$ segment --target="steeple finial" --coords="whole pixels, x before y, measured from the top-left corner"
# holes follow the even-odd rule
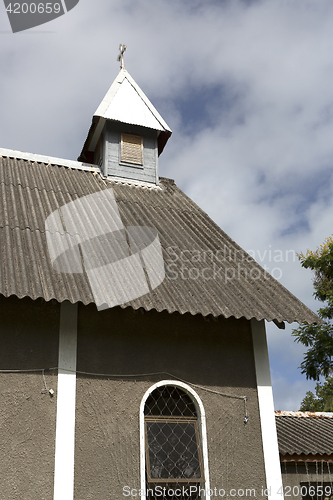
[[[120,68],[123,69],[125,69],[124,58],[124,53],[127,47],[126,45],[122,44],[120,44],[119,47],[120,53],[117,58],[117,61],[121,62]]]

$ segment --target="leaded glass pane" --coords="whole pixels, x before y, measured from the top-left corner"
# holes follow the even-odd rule
[[[149,500],[160,497],[160,500],[172,500],[178,495],[177,500],[184,498],[195,500],[201,497],[200,490],[204,485],[204,475],[196,408],[194,403],[190,396],[180,388],[168,385],[156,388],[147,399],[144,411],[145,416],[146,450],[146,474],[147,484],[151,491],[147,496]],[[155,493],[158,488],[164,489],[162,497],[159,491]],[[177,491],[177,495],[172,494],[173,490]],[[181,486],[181,493],[178,492]]]
[[[147,399],[144,411],[145,415],[157,415],[191,417],[197,417],[195,406],[191,398],[183,391],[177,387],[167,386],[156,388]]]
[[[173,480],[177,479],[178,481],[201,480],[203,475],[202,470],[198,432],[196,420],[180,419],[154,419],[150,418],[146,420],[146,427],[148,450],[147,460],[149,465],[147,471],[149,480]]]

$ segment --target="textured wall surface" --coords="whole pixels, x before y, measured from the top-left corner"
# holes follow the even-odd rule
[[[105,170],[109,176],[113,176],[138,180],[148,182],[156,183],[157,177],[157,135],[156,131],[141,127],[115,123],[107,123],[106,130],[106,158],[107,166]],[[120,162],[120,140],[121,132],[143,136],[143,166],[133,166]]]
[[[0,297],[0,370],[26,370],[37,369],[41,371],[16,373],[0,373],[0,498],[7,500],[47,500],[53,497],[54,451],[56,412],[56,392],[53,398],[41,392],[45,388],[41,369],[58,366],[59,303],[47,303],[42,299],[37,300]],[[57,389],[56,372],[45,372],[45,378],[48,388]]]
[[[194,387],[202,401],[206,412],[209,463],[211,487],[226,490],[255,488],[258,493],[265,484],[265,480],[251,335],[248,322],[244,320],[205,320],[199,316],[149,312],[142,313],[118,308],[97,313],[93,306],[80,306],[79,312],[78,357],[78,371],[101,374],[105,376],[78,375],[77,386],[75,470],[75,499],[123,499],[123,486],[140,489],[139,406],[145,392],[155,382],[172,378],[166,372],[186,381],[217,391],[229,394],[248,397],[249,423],[244,424],[244,404],[242,400],[227,397]]]
[[[155,382],[176,378],[202,387],[192,387],[201,399],[206,413],[209,469],[211,488],[224,489],[227,493],[232,488],[243,490],[254,488],[259,496],[265,479],[251,334],[247,320],[204,319],[200,316],[134,311],[130,308],[124,310],[119,307],[98,312],[94,305],[84,306],[80,304],[78,319],[78,336],[75,457],[74,500],[123,499],[123,486],[140,489],[139,407],[144,394]],[[44,384],[41,369],[58,366],[59,306],[58,302],[0,297],[1,316],[0,331],[0,369],[37,370],[21,373],[0,373],[0,469],[1,473],[0,498],[8,500],[53,499],[54,452],[57,392],[52,399],[49,394],[43,394]],[[208,389],[233,396],[248,396],[249,423],[244,424],[245,409],[243,400],[204,390]],[[45,373],[47,385],[56,391],[56,370]]]

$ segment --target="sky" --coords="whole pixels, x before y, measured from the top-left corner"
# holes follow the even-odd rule
[[[81,0],[68,13],[44,25],[13,34],[3,3],[0,7],[0,94],[1,98],[0,147],[57,157],[76,160],[84,143],[93,115],[119,70],[117,59],[119,43],[126,44],[125,61],[127,70],[158,110],[173,132],[159,162],[160,175],[171,178],[228,234],[293,293],[314,311],[321,306],[313,298],[312,271],[302,269],[296,254],[319,246],[333,231],[333,2],[328,0],[179,0]],[[286,325],[284,332],[268,322],[267,329],[275,408],[279,410],[297,410],[306,391],[314,389],[315,383],[307,380],[298,368],[303,358],[304,347],[294,342],[291,332],[298,324]]]

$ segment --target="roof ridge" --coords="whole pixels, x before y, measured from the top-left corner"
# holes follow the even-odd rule
[[[44,155],[37,154],[2,148],[0,148],[0,156],[5,157],[25,160],[28,161],[32,161],[38,163],[44,163],[47,165],[61,166],[80,170],[93,171],[97,171],[98,173],[102,173],[98,165],[81,162],[60,158]]]
[[[333,412],[324,412],[302,411],[290,411],[288,410],[282,411],[278,410],[280,411],[275,411],[275,416],[278,417],[286,417],[307,418],[317,418],[321,417],[326,418],[333,418]]]
[[[158,189],[162,189],[154,183],[150,183],[133,179],[129,179],[120,177],[105,177],[98,165],[59,158],[55,157],[24,152],[2,148],[0,148],[0,157],[28,161],[35,163],[44,164],[48,166],[62,167],[76,170],[89,172],[95,174],[99,174],[102,180],[107,181],[124,184],[133,185],[139,187],[144,187]]]

